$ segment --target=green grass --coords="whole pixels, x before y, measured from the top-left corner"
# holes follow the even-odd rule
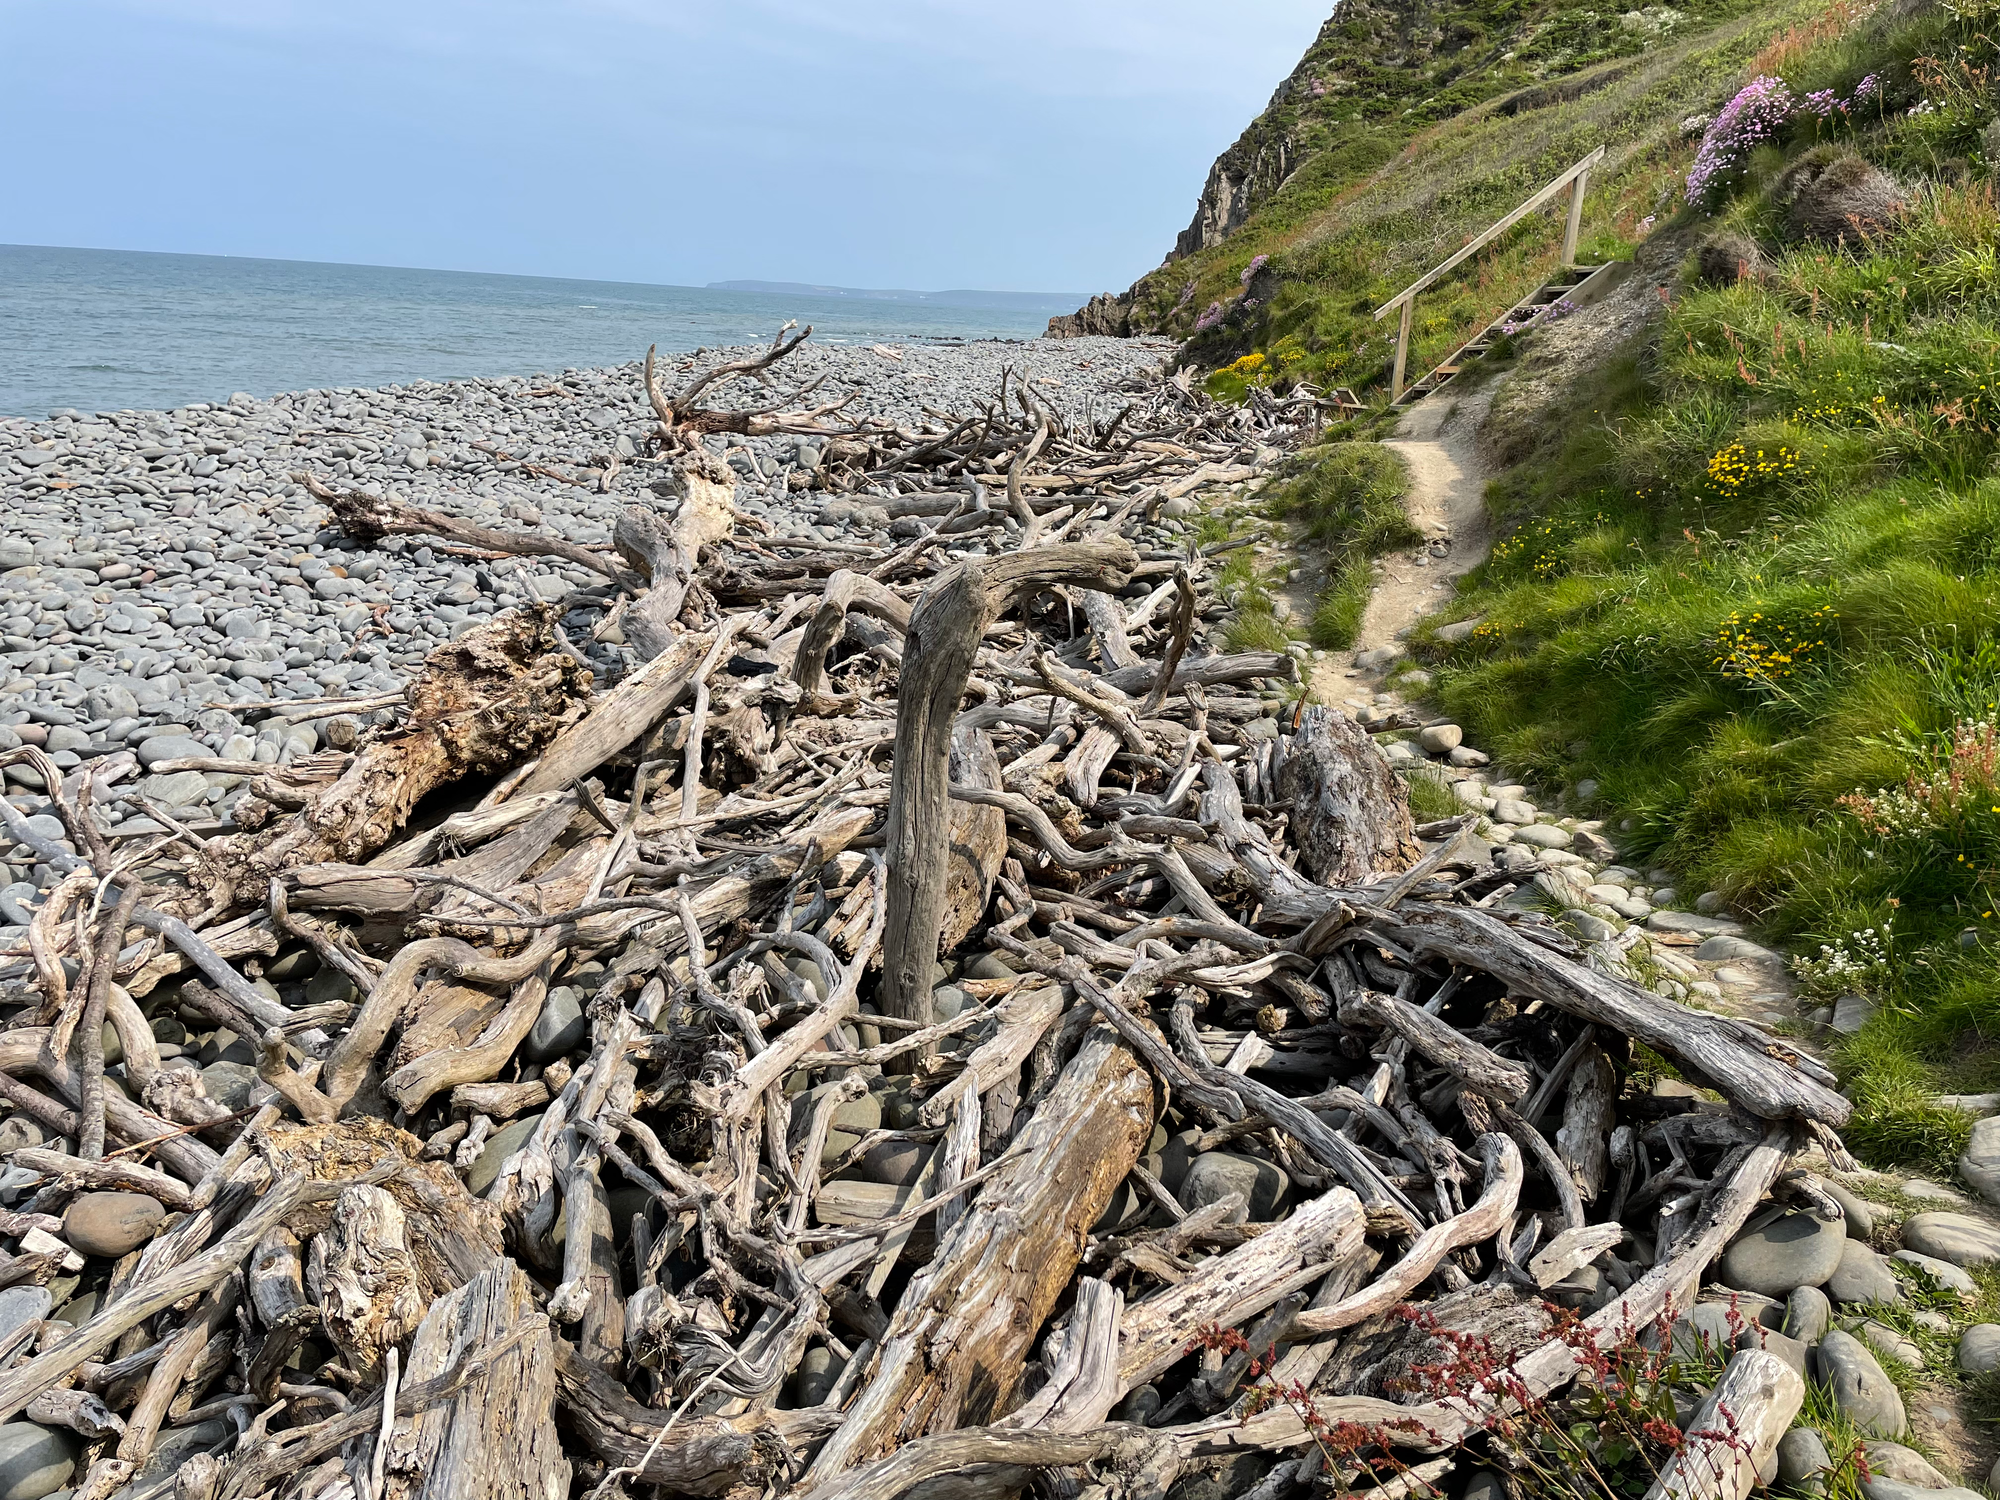
[[[1468,810],[1454,795],[1450,781],[1437,771],[1428,767],[1415,767],[1405,777],[1408,790],[1408,801],[1413,818],[1419,823],[1438,821],[1458,816]]]
[[[1385,394],[1396,319],[1376,322],[1371,312],[1594,147],[1610,148],[1587,193],[1579,258],[1587,264],[1622,257],[1670,216],[1674,188],[1694,152],[1678,127],[1688,115],[1714,112],[1772,37],[1821,8],[1812,0],[1755,7],[1743,0],[1690,0],[1664,25],[1623,26],[1615,12],[1562,2],[1517,6],[1509,0],[1461,0],[1427,11],[1425,31],[1379,37],[1366,20],[1327,28],[1292,79],[1231,155],[1238,170],[1284,146],[1297,166],[1226,241],[1162,266],[1134,287],[1133,325],[1192,339],[1190,349],[1215,371],[1209,389],[1221,398],[1240,397],[1246,385],[1310,381]],[[1565,204],[1561,200],[1512,229],[1422,295],[1416,307],[1411,362],[1413,378],[1505,311],[1557,268]],[[1221,317],[1203,331],[1196,326],[1212,308]]]
[[[1488,492],[1503,537],[1449,613],[1485,621],[1468,643],[1428,647],[1445,707],[1485,747],[1547,786],[1596,778],[1633,857],[1674,868],[1681,889],[1716,889],[1793,950],[1809,1004],[1859,989],[1880,1001],[1878,1016],[1838,1053],[1857,1105],[1849,1142],[1869,1159],[1947,1175],[1971,1122],[1928,1099],[2000,1085],[2000,735],[2000,535],[2000,209],[1977,144],[1994,115],[1991,93],[1953,79],[1986,65],[2000,5],[1983,0],[1823,36],[1784,55],[1792,89],[1847,88],[1866,70],[1890,79],[1886,106],[1844,141],[1914,189],[1900,232],[1846,250],[1784,242],[1768,189],[1783,160],[1816,144],[1801,133],[1757,163],[1717,219],[1761,239],[1772,269],[1763,283],[1683,287],[1649,345],[1595,374],[1567,405],[1514,416],[1506,445],[1518,461]]]
[[[1336,442],[1302,452],[1264,501],[1269,515],[1297,526],[1304,540],[1322,555],[1328,579],[1318,598],[1308,632],[1314,646],[1341,650],[1353,644],[1372,588],[1371,560],[1387,551],[1421,542],[1421,536],[1408,522],[1403,503],[1407,488],[1407,471],[1399,456],[1377,442]]]

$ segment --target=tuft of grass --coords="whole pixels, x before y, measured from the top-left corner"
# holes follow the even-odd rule
[[[1410,809],[1414,819],[1420,823],[1438,821],[1460,815],[1467,810],[1454,793],[1450,781],[1432,767],[1413,767],[1405,776]]]
[[[1266,608],[1241,608],[1231,617],[1224,630],[1224,641],[1230,652],[1246,652],[1257,651],[1282,653],[1288,651],[1292,643],[1290,635],[1272,613]]]
[[[1310,640],[1324,649],[1345,649],[1353,644],[1373,585],[1369,561],[1385,552],[1422,541],[1403,508],[1409,479],[1401,456],[1378,442],[1352,441],[1325,444],[1301,453],[1264,499],[1269,515],[1297,526],[1305,541],[1322,554],[1328,580],[1318,598],[1310,626]]]

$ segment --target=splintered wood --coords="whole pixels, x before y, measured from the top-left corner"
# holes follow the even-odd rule
[[[435,651],[406,697],[350,750],[258,776],[227,837],[168,836],[116,862],[91,813],[92,781],[29,747],[6,757],[45,780],[68,837],[0,802],[0,818],[54,878],[0,1043],[15,1251],[0,1267],[0,1411],[48,1426],[78,1495],[204,1500],[806,1494],[886,1500],[947,1477],[952,1495],[1010,1496],[1050,1470],[1058,1493],[1161,1495],[1183,1477],[1254,1454],[1273,1498],[1320,1472],[1306,1421],[1379,1423],[1379,1443],[1443,1457],[1515,1395],[1559,1389],[1577,1365],[1538,1307],[1563,1302],[1616,1338],[1685,1303],[1712,1260],[1809,1144],[1835,1152],[1847,1106],[1821,1067],[1745,1025],[1665,1001],[1525,908],[1463,823],[1414,829],[1400,782],[1367,733],[1300,695],[1292,656],[1219,650],[1215,555],[1153,525],[1165,499],[1264,471],[1309,434],[1310,407],[1215,408],[1183,377],[1138,390],[1115,422],[1077,430],[1019,386],[926,432],[835,422],[838,406],[707,410],[698,400],[778,364],[803,334],[668,393],[648,370],[665,504],[628,513],[611,554],[532,532],[502,532],[312,483],[358,539],[404,532],[581,562],[607,580],[593,598],[505,614]],[[833,434],[833,484],[870,486],[917,529],[885,550],[744,533],[704,433]],[[1483,1398],[1423,1404],[1391,1378],[1433,1352],[1396,1312],[1413,1301],[1510,1337]],[[621,682],[594,685],[565,634],[586,604],[621,620],[635,659]],[[1656,1097],[1634,1080],[1663,1059],[1720,1098]],[[1261,1356],[1293,1399],[1260,1398]]]

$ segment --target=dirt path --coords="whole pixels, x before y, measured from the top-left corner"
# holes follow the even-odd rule
[[[1320,700],[1338,704],[1355,686],[1347,674],[1362,659],[1362,671],[1372,682],[1394,657],[1370,657],[1384,648],[1394,650],[1418,621],[1449,601],[1455,581],[1485,558],[1491,545],[1490,525],[1482,499],[1487,473],[1478,456],[1475,435],[1492,397],[1490,388],[1458,400],[1444,395],[1416,404],[1401,418],[1397,436],[1384,442],[1405,459],[1411,482],[1405,506],[1412,522],[1427,540],[1416,549],[1386,556],[1352,651],[1331,652],[1316,662],[1313,685]],[[1310,612],[1310,599],[1324,581],[1306,569],[1293,583],[1294,609]]]

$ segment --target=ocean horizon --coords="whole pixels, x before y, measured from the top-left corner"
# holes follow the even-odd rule
[[[846,297],[225,256],[0,244],[0,417],[46,417],[50,412],[168,409],[246,392],[261,399],[286,390],[377,387],[413,381],[542,374],[621,364],[642,357],[650,343],[670,352],[767,341],[789,318],[814,325],[814,339],[834,343],[1031,338],[1045,331],[1047,312]]]

